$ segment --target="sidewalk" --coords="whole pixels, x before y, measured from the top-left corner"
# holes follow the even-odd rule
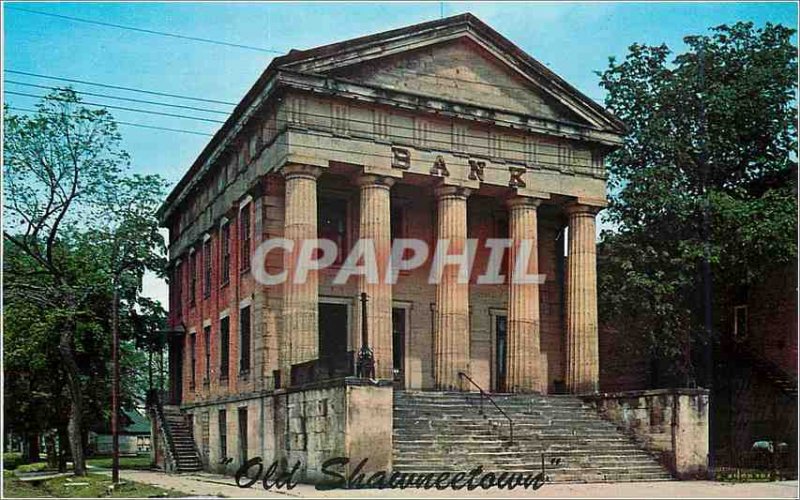
[[[207,473],[168,475],[160,472],[142,471],[121,471],[121,478],[158,486],[162,488],[179,490],[195,496],[218,496],[244,498],[395,498],[413,497],[418,498],[491,498],[569,497],[590,498],[596,497],[663,498],[702,497],[737,498],[767,497],[774,498],[798,498],[798,481],[759,483],[722,483],[706,481],[676,481],[629,483],[547,484],[535,491],[518,488],[512,491],[488,490],[460,491],[416,490],[411,489],[401,490],[336,490],[320,491],[310,485],[299,485],[292,490],[264,490],[259,482],[249,489],[236,487],[233,478]]]

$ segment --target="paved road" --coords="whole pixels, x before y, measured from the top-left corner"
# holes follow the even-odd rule
[[[281,490],[264,490],[259,483],[247,490],[236,486],[232,478],[207,473],[168,475],[159,472],[139,471],[122,471],[121,478],[181,491],[198,497],[281,498],[293,497],[302,498],[401,498],[409,496],[431,498],[552,497],[657,498],[703,497],[736,498],[768,497],[773,498],[798,498],[798,481],[763,483],[746,483],[736,484],[705,481],[688,481],[644,482],[640,483],[548,484],[535,491],[520,489],[509,491],[489,490],[461,491],[413,490],[339,490],[320,491],[309,485],[300,485],[291,491]]]

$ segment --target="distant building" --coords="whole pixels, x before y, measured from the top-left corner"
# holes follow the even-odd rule
[[[121,455],[141,455],[150,453],[151,439],[151,422],[142,410],[137,409],[133,410],[121,410],[119,438],[119,449]],[[110,422],[105,422],[89,431],[89,440],[90,452],[95,455],[109,455],[113,452],[111,428]]]

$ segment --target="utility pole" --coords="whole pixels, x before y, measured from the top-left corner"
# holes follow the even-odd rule
[[[113,283],[112,312],[112,362],[113,366],[112,385],[112,414],[111,418],[112,442],[112,481],[115,485],[119,483],[119,431],[118,427],[119,403],[119,379],[120,375],[119,364],[119,323],[118,312],[119,304],[118,277],[115,276]]]

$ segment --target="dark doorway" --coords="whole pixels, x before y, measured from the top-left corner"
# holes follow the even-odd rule
[[[240,407],[238,410],[239,444],[239,454],[240,464],[244,464],[248,458],[248,442],[247,438],[248,432],[248,414],[247,407]]]
[[[496,337],[495,360],[495,392],[506,392],[506,378],[507,366],[506,362],[507,340],[507,320],[506,316],[498,316],[495,317],[495,333]]]
[[[396,388],[401,389],[405,388],[405,346],[406,316],[407,310],[403,308],[392,308],[392,315],[393,356],[393,374],[394,384]]]
[[[169,364],[169,404],[177,405],[181,403],[182,398],[183,370],[183,345],[184,339],[182,335],[176,335],[170,338],[168,358]]]
[[[346,363],[348,338],[348,314],[347,305],[343,304],[319,303],[319,359],[331,364],[338,367],[340,363]]]

